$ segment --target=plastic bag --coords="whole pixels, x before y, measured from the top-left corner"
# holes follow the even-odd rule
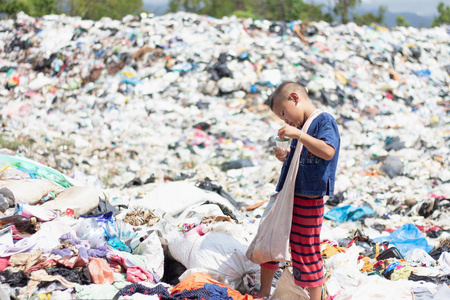
[[[406,224],[394,231],[390,236],[386,236],[380,237],[373,239],[374,242],[383,242],[387,241],[395,246],[401,253],[405,257],[407,257],[411,251],[417,248],[425,250],[428,254],[433,248],[433,246],[428,244],[427,240],[423,234],[415,225],[410,223],[411,224]]]
[[[292,221],[294,194],[296,175],[298,170],[300,157],[303,146],[300,142],[294,153],[291,164],[289,168],[285,183],[281,191],[271,196],[271,198],[263,214],[255,237],[247,250],[246,255],[253,263],[261,264],[270,261],[290,261],[289,242]],[[316,110],[308,119],[302,129],[306,133],[311,123],[322,111]]]
[[[96,220],[98,225],[103,229],[106,236],[107,242],[109,245],[118,250],[123,251],[130,253],[131,253],[131,248],[126,245],[125,243],[120,240],[118,236],[114,225],[114,221],[112,217],[112,212],[109,212],[105,214],[97,217]]]
[[[361,218],[366,215],[370,215],[374,214],[374,213],[373,209],[367,206],[357,207],[349,205],[339,207],[331,210],[327,212],[324,216],[325,218],[333,220],[339,223],[346,221],[355,221]]]
[[[85,240],[89,242],[91,248],[95,248],[98,246],[104,245],[106,243],[106,239],[104,229],[99,226],[94,217],[88,218],[80,218],[74,227],[77,237],[81,240]]]
[[[308,300],[309,298],[305,291],[300,287],[295,284],[294,278],[290,268],[285,268],[281,276],[278,280],[276,284],[276,288],[273,294],[270,298],[272,300],[289,300],[293,299],[304,300]]]

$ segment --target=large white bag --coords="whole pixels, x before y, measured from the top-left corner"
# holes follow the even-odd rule
[[[245,256],[247,246],[246,242],[227,232],[211,231],[202,236],[195,234],[190,235],[186,237],[182,234],[174,232],[169,238],[169,248],[170,252],[175,259],[180,262],[189,270],[201,271],[208,274],[217,280],[229,286],[242,292],[248,292],[247,284],[251,281],[259,281],[260,271],[260,267],[248,260]],[[235,227],[240,225],[231,225]]]
[[[66,189],[62,192],[53,200],[43,203],[42,207],[53,210],[56,210],[64,212],[68,207],[74,210],[75,215],[82,215],[87,214],[91,212],[98,207],[99,201],[99,197],[100,193],[96,188],[85,186],[73,186]]]
[[[0,188],[6,187],[13,193],[15,198],[17,202],[22,203],[26,203],[32,205],[36,204],[45,196],[52,192],[58,195],[60,193],[64,190],[62,187],[49,180],[45,179],[23,179],[21,180],[0,180]]]
[[[255,237],[247,250],[246,255],[253,263],[260,264],[271,261],[291,261],[289,249],[289,239],[291,228],[293,209],[295,183],[298,167],[299,169],[299,161],[303,145],[298,143],[291,162],[285,182],[281,191],[271,196],[271,198],[263,214]],[[302,131],[306,133],[311,123],[321,112],[318,108],[311,115],[305,123]]]

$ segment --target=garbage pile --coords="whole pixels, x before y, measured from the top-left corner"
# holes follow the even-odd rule
[[[35,19],[20,12],[14,19],[0,20],[0,115],[1,119],[0,184],[0,297],[68,299],[126,299],[137,297],[156,299],[252,299],[251,293],[259,284],[259,267],[244,257],[270,195],[274,190],[282,165],[272,156],[273,136],[282,124],[267,106],[267,97],[283,79],[304,84],[315,106],[336,116],[341,136],[341,148],[334,196],[326,199],[325,218],[321,237],[326,279],[324,296],[333,299],[391,298],[396,299],[448,299],[450,291],[450,224],[450,137],[449,107],[450,57],[448,28],[362,27],[352,24],[333,26],[327,23],[287,22],[230,18],[217,19],[180,12],[157,17],[152,15],[127,16],[121,21],[104,18],[97,22],[54,14]],[[307,296],[288,284],[288,263],[274,280],[273,300]]]

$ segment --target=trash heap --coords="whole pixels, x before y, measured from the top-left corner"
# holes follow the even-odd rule
[[[351,24],[334,26],[327,23],[287,22],[229,18],[218,19],[181,12],[157,17],[152,15],[127,16],[121,21],[104,18],[96,22],[56,14],[34,19],[20,12],[15,19],[0,20],[0,115],[2,123],[0,162],[0,300],[12,296],[21,299],[127,299],[138,296],[153,299],[252,299],[251,292],[259,284],[259,267],[244,257],[270,194],[274,191],[282,165],[272,156],[273,136],[282,124],[267,106],[267,97],[283,79],[304,84],[315,106],[336,116],[341,136],[341,149],[334,197],[327,198],[321,239],[326,277],[324,296],[333,299],[411,298],[448,299],[450,292],[450,227],[449,108],[450,56],[448,27],[389,29]],[[277,272],[272,300],[308,297],[282,275]]]

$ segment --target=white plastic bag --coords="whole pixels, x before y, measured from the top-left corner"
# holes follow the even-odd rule
[[[289,238],[291,229],[293,209],[295,182],[297,173],[299,166],[299,161],[303,145],[298,143],[291,162],[285,182],[281,191],[271,196],[271,198],[264,212],[259,225],[257,233],[246,253],[247,258],[255,263],[260,264],[271,261],[290,261],[291,258],[289,250]],[[306,133],[311,123],[322,111],[316,110],[308,119],[302,129]]]

